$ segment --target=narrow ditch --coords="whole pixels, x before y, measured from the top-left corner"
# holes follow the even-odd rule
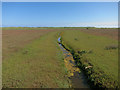
[[[70,87],[75,88],[90,88],[90,87],[87,82],[86,78],[83,73],[82,70],[80,70],[77,66],[76,68],[75,60],[73,58],[72,54],[63,47],[62,44],[60,44],[61,37],[58,38],[59,45],[61,49],[63,52],[65,65],[67,69],[68,73],[68,78],[70,79],[72,86]]]

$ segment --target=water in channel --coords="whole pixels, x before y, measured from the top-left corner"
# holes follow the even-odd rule
[[[60,47],[63,52],[64,58],[64,62],[68,72],[68,76],[71,81],[72,85],[71,87],[74,88],[90,88],[86,80],[86,78],[79,68],[77,67],[76,66],[75,62],[71,53],[64,48],[60,43],[59,45]],[[60,36],[58,39],[58,42],[60,42],[61,38]]]

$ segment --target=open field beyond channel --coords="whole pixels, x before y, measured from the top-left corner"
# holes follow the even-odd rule
[[[98,87],[109,88],[114,88],[118,86],[118,45],[117,36],[118,38],[117,31],[118,33],[117,29],[103,29],[105,30],[99,29],[89,29],[87,30],[65,30],[61,33],[62,39],[62,43],[73,55],[76,60],[77,66],[83,68],[83,69],[88,77],[89,81],[93,83],[92,84]]]

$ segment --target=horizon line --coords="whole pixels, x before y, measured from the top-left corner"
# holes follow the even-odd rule
[[[0,27],[3,28],[28,28],[26,27],[31,28],[120,28],[118,27],[91,27],[93,26],[89,27],[91,26],[85,27],[51,27],[53,26],[49,27],[36,27],[32,26],[34,27],[30,26],[31,27],[27,26],[22,27],[16,26],[17,27],[13,26],[15,27]]]

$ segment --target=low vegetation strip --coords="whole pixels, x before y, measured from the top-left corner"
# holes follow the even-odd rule
[[[117,40],[113,40],[109,38],[103,36],[99,36],[91,35],[87,33],[84,33],[78,30],[72,30],[66,31],[68,30],[61,32],[62,39],[62,43],[64,46],[66,48],[72,53],[75,60],[76,60],[77,66],[83,69],[85,73],[88,77],[88,81],[90,82],[91,86],[105,88],[118,88],[118,47],[116,47],[118,44]],[[111,47],[112,45],[112,49]],[[106,48],[107,46],[107,50]],[[113,48],[114,47],[116,48]]]
[[[11,28],[12,27],[5,27],[7,28],[3,28],[2,35],[2,56],[3,54],[2,58],[3,60],[9,56],[10,56],[10,54],[18,52],[23,48],[24,48],[24,46],[30,43],[36,39],[41,37],[41,36],[46,34],[46,33],[54,31],[55,30],[47,30],[47,29],[45,30],[37,28],[24,28],[20,27],[22,28],[15,27]]]
[[[68,88],[69,86],[69,84],[66,75],[67,72],[65,72],[64,60],[62,56],[62,52],[61,52],[60,48],[57,43],[57,32],[50,32],[34,40],[28,44],[23,47],[22,49],[15,53],[13,53],[8,57],[5,58],[3,62],[3,69],[2,67],[3,75],[3,80],[2,85],[3,83],[3,88]]]

